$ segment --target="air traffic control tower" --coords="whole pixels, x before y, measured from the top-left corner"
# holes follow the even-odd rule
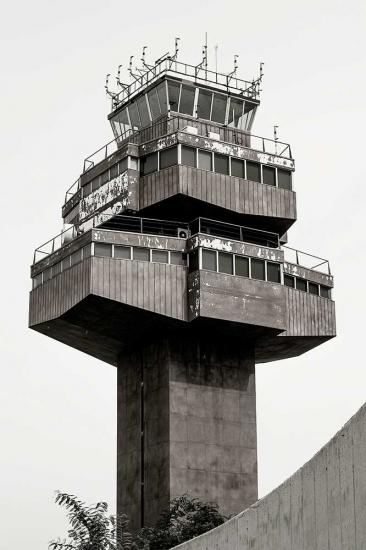
[[[129,68],[132,83],[126,84],[117,76],[118,93],[106,88],[113,104],[109,117],[115,139],[85,160],[83,172],[67,194],[62,210],[65,231],[36,250],[31,272],[33,287],[30,294],[30,328],[117,367],[118,421],[117,454],[117,509],[130,515],[133,528],[153,523],[171,498],[185,493],[203,500],[217,502],[223,514],[237,513],[257,501],[257,462],[255,364],[298,356],[335,336],[335,312],[332,297],[333,280],[327,261],[287,247],[287,232],[296,220],[296,195],[293,189],[294,161],[289,144],[253,135],[252,128],[259,102],[261,75],[254,82],[238,79],[236,65],[231,75],[209,71],[205,47],[201,64],[194,66],[178,61],[177,54],[164,56],[152,65],[146,63],[144,50],[140,69]]]

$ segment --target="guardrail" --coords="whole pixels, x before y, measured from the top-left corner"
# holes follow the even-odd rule
[[[286,246],[282,246],[282,250],[284,251],[284,258],[285,262],[287,262],[309,269],[317,271],[331,275],[331,271],[329,261],[323,258],[318,257],[302,251]]]

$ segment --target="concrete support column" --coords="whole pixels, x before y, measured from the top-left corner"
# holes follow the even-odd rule
[[[218,504],[222,514],[234,514],[257,501],[257,455],[254,346],[237,340],[220,339],[217,335],[184,330],[156,343],[148,344],[141,349],[121,356],[118,368],[118,459],[117,494],[118,512],[130,515],[132,529],[154,523],[162,510],[168,506],[170,499],[185,494]]]

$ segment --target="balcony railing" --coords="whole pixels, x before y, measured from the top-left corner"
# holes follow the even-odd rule
[[[287,246],[282,246],[282,250],[284,251],[284,258],[285,262],[291,263],[304,268],[312,270],[331,275],[331,271],[329,261],[327,260],[310,254]]]

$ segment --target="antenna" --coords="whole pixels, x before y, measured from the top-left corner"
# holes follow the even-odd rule
[[[147,64],[146,61],[146,54],[147,46],[144,46],[142,52],[142,56],[141,60],[144,67],[149,70],[152,69],[152,66]]]
[[[181,38],[177,37],[175,39],[175,50],[173,58],[172,56],[171,59],[172,61],[177,59],[178,54],[179,50],[179,43],[180,39]]]
[[[238,68],[238,63],[237,59],[239,56],[240,55],[236,54],[234,56],[234,68],[232,72],[227,75],[228,77],[227,85],[228,83],[229,85],[230,81],[236,73]],[[254,83],[254,80],[253,81]]]
[[[130,56],[129,66],[128,70],[130,74],[133,79],[138,80],[140,77],[132,72],[132,61],[134,57],[135,56]]]
[[[215,70],[217,74],[218,66],[217,67],[218,60],[218,45],[216,44],[214,48],[215,50]]]
[[[274,133],[275,148],[275,152],[277,155],[278,151],[278,135],[277,130],[279,126],[278,125],[274,125],[274,129],[273,127]]]
[[[105,88],[107,96],[108,95],[113,99],[115,99],[117,95],[116,93],[110,91],[109,88],[109,81],[110,73],[106,75]]]
[[[129,85],[122,82],[121,82],[120,78],[121,70],[122,65],[119,65],[118,68],[116,80],[118,85],[123,89],[127,89],[129,86]]]
[[[263,71],[264,62],[260,62],[260,73],[259,80],[261,81],[263,77],[264,74]]]

